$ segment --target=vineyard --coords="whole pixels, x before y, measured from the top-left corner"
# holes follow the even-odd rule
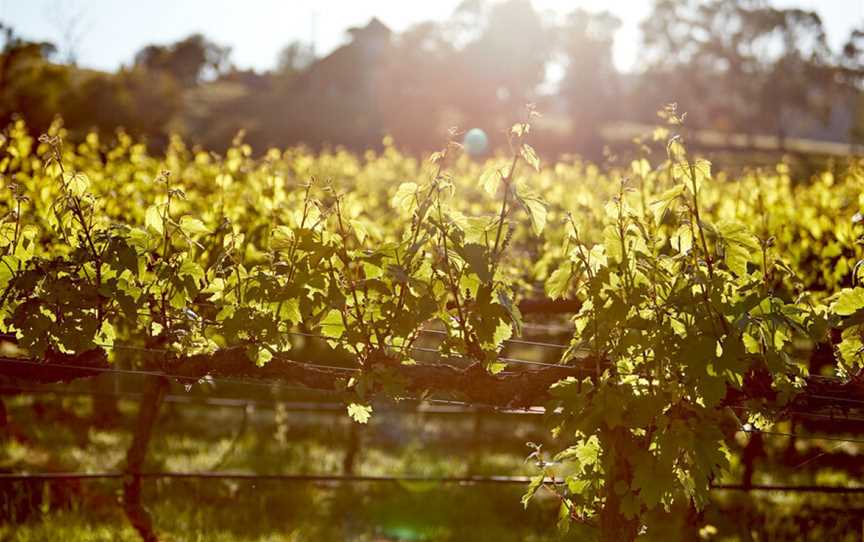
[[[669,106],[664,125],[632,145],[635,155],[597,165],[574,158],[546,164],[532,145],[533,109],[507,133],[508,151],[478,162],[454,140],[424,159],[403,153],[387,138],[381,152],[252,149],[241,136],[221,155],[173,140],[163,154],[128,136],[71,138],[58,120],[45,135],[35,136],[18,120],[0,138],[0,536],[14,540],[66,539],[73,540],[173,540],[193,526],[209,540],[673,540],[859,539],[864,515],[862,475],[864,383],[864,159],[836,159],[814,175],[797,173],[788,162],[727,172],[688,152],[682,117]]]

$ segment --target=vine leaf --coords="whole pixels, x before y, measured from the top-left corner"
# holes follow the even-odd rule
[[[407,182],[400,185],[391,200],[392,205],[407,212],[411,210],[415,201],[418,185],[413,182]]]
[[[521,498],[521,502],[525,508],[526,508],[533,497],[542,485],[545,478],[545,474],[541,473],[531,478],[530,484]]]
[[[646,454],[640,454],[633,468],[633,478],[631,486],[633,490],[638,490],[640,499],[648,509],[652,508],[659,504],[663,494],[663,484],[666,474],[661,472],[657,460],[651,453]]]
[[[459,248],[460,254],[468,265],[472,272],[476,273],[482,283],[488,282],[492,280],[492,276],[490,268],[490,261],[488,256],[486,247],[476,243],[469,243]]]
[[[269,350],[264,348],[260,348],[257,353],[256,364],[260,367],[262,367],[272,360],[273,354]]]
[[[857,287],[852,289],[845,289],[840,292],[831,308],[834,313],[843,316],[852,315],[860,309],[864,307],[864,288]]]
[[[517,194],[518,201],[519,201],[528,214],[532,227],[533,232],[538,236],[542,234],[545,228],[547,217],[547,209],[546,204],[540,197],[530,194]]]
[[[540,161],[538,156],[536,152],[532,146],[526,143],[521,146],[520,153],[523,158],[535,171],[540,172]]]
[[[862,365],[862,353],[864,353],[864,343],[861,338],[859,329],[855,327],[844,329],[841,335],[842,341],[838,344],[837,349],[842,359],[848,367],[856,367]]]
[[[643,178],[647,177],[651,170],[651,166],[647,159],[643,158],[636,160],[631,161],[631,169],[635,175]]]
[[[479,184],[488,195],[493,196],[497,193],[500,182],[502,178],[501,170],[498,168],[491,168],[484,171],[481,175],[479,180]]]
[[[322,330],[322,334],[327,337],[337,339],[341,337],[345,331],[345,327],[343,322],[342,315],[338,310],[331,309],[320,323]]]
[[[86,192],[90,185],[88,177],[82,173],[75,173],[73,174],[67,174],[67,182],[66,184],[71,194],[76,197],[82,197]]]
[[[200,219],[187,216],[183,216],[180,220],[180,229],[188,236],[200,235],[209,233],[209,230]]]
[[[147,208],[145,215],[145,226],[151,229],[161,236],[164,232],[163,225],[163,220],[158,208],[155,204]]]
[[[683,193],[685,187],[681,184],[677,184],[672,188],[664,192],[654,201],[650,205],[656,223],[660,223],[673,201]]]
[[[371,416],[373,410],[371,406],[356,403],[352,403],[347,406],[348,415],[356,422],[362,424],[367,424]]]
[[[287,226],[280,225],[273,229],[271,236],[271,250],[288,250],[293,245],[294,237],[294,231]]]
[[[292,298],[285,301],[282,305],[279,317],[284,318],[295,324],[299,324],[302,320],[299,304],[299,300],[295,298]]]
[[[552,273],[545,283],[545,290],[547,295],[553,299],[558,299],[563,297],[567,290],[573,271],[573,262],[566,261]]]

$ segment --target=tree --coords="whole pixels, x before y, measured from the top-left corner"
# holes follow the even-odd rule
[[[803,115],[825,122],[830,114],[832,103],[838,89],[834,82],[835,71],[821,18],[814,12],[797,9],[769,9],[763,12],[762,27],[763,39],[767,38],[772,43],[781,43],[782,47],[775,58],[768,57],[767,78],[761,82],[758,103],[760,107],[754,118],[754,122],[773,125],[781,143],[795,123]]]
[[[439,23],[427,22],[413,26],[400,35],[395,41],[385,69],[382,74],[381,101],[388,106],[382,109],[385,129],[399,144],[415,150],[423,150],[431,148],[446,135],[448,127],[448,107],[459,83],[449,73],[457,52],[442,32],[442,27]]]
[[[597,132],[603,121],[609,119],[620,105],[620,81],[612,58],[612,47],[615,33],[621,25],[620,20],[607,12],[595,14],[579,9],[570,14],[560,31],[559,44],[565,68],[565,73],[559,89],[559,94],[566,104],[571,122],[571,135],[577,149],[596,154],[598,141]]]
[[[76,131],[82,132],[94,129],[104,134],[112,134],[119,127],[136,136],[146,136],[153,147],[160,147],[167,143],[171,125],[181,112],[183,104],[182,91],[178,82],[168,74],[160,72],[153,74],[139,68],[121,70],[118,74],[91,73],[84,77],[70,92],[63,109],[63,116],[67,126]]]
[[[550,58],[554,37],[549,26],[528,0],[508,0],[488,6],[482,1],[463,2],[449,25],[449,32],[462,36],[468,41],[460,50],[449,67],[450,77],[454,82],[452,101],[463,114],[466,125],[490,126],[491,122],[504,127],[503,119],[515,117],[525,104],[534,100],[536,87],[545,79],[547,62]],[[462,19],[470,15],[471,25],[479,30],[474,38],[471,32],[458,34],[457,30],[467,28]]]
[[[0,37],[2,44],[0,51],[0,124],[8,124],[14,115],[23,115],[34,130],[46,130],[62,103],[64,95],[69,86],[68,68],[49,62],[57,50],[55,45],[49,42],[32,42],[17,36],[12,27],[0,23]]]
[[[316,58],[313,45],[298,41],[294,41],[283,48],[278,55],[276,70],[277,74],[282,75],[293,76],[303,71],[315,62]]]
[[[688,110],[697,112],[690,122],[699,127],[733,128],[743,130],[767,126],[783,138],[794,115],[816,111],[824,114],[830,104],[831,82],[831,56],[821,19],[816,13],[798,9],[781,9],[772,7],[762,0],[655,0],[653,14],[642,25],[644,44],[642,61],[646,67],[641,94],[653,110],[662,94],[668,101],[670,92]]]
[[[864,76],[864,23],[859,27],[853,29],[844,45],[841,57],[840,62],[850,73],[859,77]]]
[[[55,0],[46,11],[45,17],[55,28],[59,45],[58,49],[62,59],[65,63],[73,65],[77,63],[80,46],[83,39],[89,29],[86,18],[86,7],[81,7],[73,10],[70,3]]]
[[[147,45],[135,55],[134,65],[150,71],[161,71],[169,74],[176,78],[182,85],[189,87],[198,84],[203,78],[212,78],[223,72],[228,66],[228,61],[230,54],[230,47],[221,46],[210,41],[200,34],[195,34],[171,45]]]
[[[864,93],[861,92],[864,88],[864,23],[858,28],[853,29],[843,48],[839,61],[842,71],[842,80],[850,90],[852,97],[853,119],[850,136],[852,144],[861,144],[864,140],[864,102]]]

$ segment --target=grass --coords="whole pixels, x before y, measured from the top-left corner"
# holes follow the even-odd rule
[[[398,540],[562,540],[555,529],[556,503],[549,498],[525,511],[519,501],[523,486],[464,486],[406,483],[339,485],[320,483],[286,483],[277,481],[183,480],[146,480],[144,500],[152,512],[157,529],[167,540],[250,541],[339,540],[375,541]],[[175,471],[211,470],[218,462],[222,470],[262,473],[341,473],[352,423],[343,412],[278,412],[262,409],[250,411],[243,432],[243,409],[177,405],[164,409],[151,443],[148,468]],[[368,426],[356,426],[361,438],[354,473],[372,475],[404,474],[452,476],[473,475],[532,474],[530,465],[524,465],[525,436],[540,437],[535,421],[524,421],[525,417],[455,416],[380,412]],[[134,421],[134,400],[120,400],[121,419],[110,427],[95,427],[87,421],[94,405],[88,397],[18,396],[6,400],[12,421],[24,438],[8,440],[0,449],[0,468],[12,471],[99,471],[121,469]],[[72,541],[137,540],[118,504],[120,480],[87,480],[73,483],[27,484],[11,491],[14,500],[32,492],[34,505],[26,513],[0,528],[0,540],[68,540]]]
[[[352,484],[235,480],[146,479],[143,500],[151,511],[158,533],[169,541],[263,542],[280,541],[532,541],[584,540],[588,533],[575,528],[567,535],[557,530],[558,501],[546,494],[524,509],[520,503],[523,486],[464,486],[429,483],[374,483]],[[182,471],[223,470],[253,473],[341,473],[352,429],[358,432],[359,444],[353,472],[368,475],[437,475],[444,476],[532,474],[532,467],[524,463],[526,441],[549,442],[540,417],[532,416],[419,414],[378,409],[369,426],[353,426],[343,411],[297,412],[265,408],[249,409],[245,425],[242,408],[164,405],[151,445],[147,469]],[[100,471],[122,469],[136,416],[136,400],[120,399],[116,420],[94,419],[94,403],[88,396],[21,395],[5,398],[10,417],[11,437],[0,443],[0,469],[8,471]],[[128,524],[120,506],[121,480],[0,484],[0,540],[18,542],[60,540],[75,542],[140,540]],[[776,540],[831,538],[838,541],[855,540],[864,516],[864,496],[805,496],[717,493],[699,521],[714,528],[703,532],[709,540],[746,540],[754,533],[769,533]],[[680,533],[681,511],[656,514],[652,540],[674,540]],[[821,469],[818,480],[828,483],[839,477],[831,469]],[[770,453],[781,453],[785,440],[767,441]],[[771,480],[772,472],[758,468],[758,481]],[[779,478],[807,474],[779,471]],[[213,395],[222,395],[231,390],[215,390]]]

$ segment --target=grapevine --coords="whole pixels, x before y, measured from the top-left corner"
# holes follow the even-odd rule
[[[858,377],[862,364],[861,212],[864,163],[851,159],[843,174],[824,173],[808,184],[794,184],[786,164],[732,178],[687,151],[684,139],[670,131],[684,120],[670,107],[670,127],[655,131],[664,153],[602,168],[575,159],[545,166],[530,143],[534,109],[507,132],[509,153],[476,164],[452,141],[425,161],[401,154],[389,141],[382,153],[359,157],[340,150],[314,155],[300,149],[269,149],[259,158],[239,136],[224,157],[189,148],[175,137],[163,156],[149,154],[144,144],[120,132],[110,144],[92,134],[75,146],[58,120],[44,136],[34,139],[20,121],[9,127],[0,143],[0,188],[7,196],[0,207],[0,330],[15,346],[0,362],[3,377],[46,382],[88,377],[110,368],[148,371],[147,401],[129,456],[126,512],[145,540],[154,530],[140,499],[141,471],[151,424],[171,379],[255,378],[335,391],[352,419],[363,425],[373,416],[373,398],[445,397],[500,408],[544,407],[559,449],[533,448],[537,470],[523,501],[544,490],[559,499],[564,523],[596,530],[602,540],[632,540],[647,528],[643,518],[659,509],[705,506],[709,490],[730,467],[730,443],[742,426],[779,416],[792,405],[827,408],[816,396],[862,396]],[[504,354],[508,344],[520,342],[529,309],[538,304],[567,306],[571,339],[561,355],[545,352],[532,366]],[[293,353],[308,347],[306,336],[326,340],[329,364],[314,364]],[[827,343],[833,377],[813,374],[806,353]],[[440,338],[431,348],[423,340],[431,330]]]

